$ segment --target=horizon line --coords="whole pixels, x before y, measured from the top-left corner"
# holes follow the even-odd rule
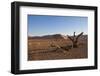
[[[39,35],[28,35],[28,37],[40,37],[50,35],[57,35],[58,34],[59,35],[68,36],[66,35],[72,36],[74,35],[68,34],[65,35],[65,34],[56,33],[56,34],[51,34]],[[83,33],[83,35],[89,35],[87,33]],[[76,34],[77,35],[80,33]]]

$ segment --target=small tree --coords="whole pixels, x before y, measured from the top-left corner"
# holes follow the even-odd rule
[[[71,37],[67,35],[68,37],[72,42],[72,47],[74,48],[78,47],[77,42],[78,44],[78,40],[81,35],[83,35],[83,32],[82,32],[78,35],[76,37],[75,33],[75,31],[73,37]]]

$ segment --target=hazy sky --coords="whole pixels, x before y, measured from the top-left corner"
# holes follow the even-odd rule
[[[88,28],[88,19],[87,17],[73,16],[52,16],[48,15],[50,16],[42,15],[28,15],[28,36],[38,36],[47,35],[56,34],[69,35],[73,35],[73,32],[77,32],[75,33],[78,34],[81,32],[84,32],[84,34],[87,34]]]

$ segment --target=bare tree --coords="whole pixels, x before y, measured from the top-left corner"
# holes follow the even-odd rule
[[[78,40],[81,35],[83,35],[83,32],[82,32],[76,36],[75,33],[75,31],[73,37],[71,37],[67,35],[68,37],[72,42],[72,47],[74,48],[78,47],[77,42],[78,44]]]

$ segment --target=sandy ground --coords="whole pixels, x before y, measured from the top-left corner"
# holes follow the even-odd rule
[[[79,43],[78,48],[72,48],[71,44],[72,44],[70,40],[67,40],[59,39],[55,41],[56,40],[44,39],[28,39],[28,60],[48,60],[63,59],[72,59],[87,58],[88,57],[87,42],[86,38],[85,40],[79,40],[78,45]],[[68,47],[68,50],[66,50],[61,48],[57,48],[53,45],[56,44],[61,47]],[[53,42],[54,40],[55,42],[56,43]]]

